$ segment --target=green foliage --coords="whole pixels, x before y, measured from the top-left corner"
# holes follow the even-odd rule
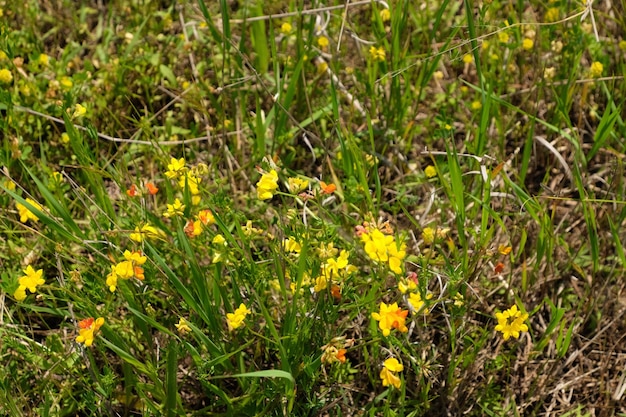
[[[626,41],[616,38],[626,27],[619,11],[592,9],[595,24],[569,3],[433,2],[415,6],[414,2],[265,2],[204,1],[168,7],[154,1],[79,5],[63,0],[54,6],[32,0],[0,3],[0,164],[2,325],[0,337],[0,409],[8,415],[99,415],[370,416],[593,414],[597,408],[622,412],[624,352],[621,346],[626,205],[623,103]]]

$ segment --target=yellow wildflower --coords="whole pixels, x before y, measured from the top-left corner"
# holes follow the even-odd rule
[[[73,82],[69,77],[65,76],[59,80],[59,84],[64,91],[67,91],[71,89],[73,85]]]
[[[30,264],[24,271],[25,275],[19,278],[19,285],[18,289],[14,292],[14,298],[19,301],[23,301],[26,297],[26,289],[28,289],[31,293],[35,293],[37,290],[37,286],[43,285],[46,282],[43,278],[43,270],[41,269],[35,271]]]
[[[117,287],[118,277],[116,271],[116,265],[111,265],[111,272],[107,275],[106,280],[106,284],[111,292],[115,292],[115,291]]]
[[[532,39],[528,38],[524,38],[522,42],[522,48],[527,51],[531,50],[532,49],[534,45],[534,41]]]
[[[406,244],[402,243],[398,246],[393,236],[385,235],[378,229],[374,228],[363,232],[360,236],[365,245],[365,252],[375,261],[384,263],[388,263],[390,270],[397,274],[402,274],[402,263],[406,255]]]
[[[528,331],[528,327],[524,322],[529,318],[527,313],[522,314],[518,309],[516,305],[514,305],[506,311],[496,313],[496,316],[498,323],[495,328],[496,331],[502,332],[504,340],[508,340],[512,336],[515,338],[519,338],[520,332],[524,332]]]
[[[182,318],[179,318],[179,321],[175,326],[180,334],[186,334],[192,331],[191,330],[191,329],[184,318],[180,317]]]
[[[163,215],[167,218],[171,217],[182,216],[184,213],[185,205],[177,198],[176,198],[173,204],[167,204],[167,210]]]
[[[380,18],[382,22],[386,22],[390,20],[391,18],[391,13],[389,9],[385,8],[383,8],[379,13]]]
[[[334,243],[333,242],[329,242],[328,244],[321,243],[319,247],[316,250],[321,260],[322,259],[323,260],[336,256],[338,252],[338,249],[334,247]]]
[[[469,64],[473,63],[474,59],[472,55],[471,54],[467,54],[463,56],[463,61],[465,64]]]
[[[413,292],[409,294],[408,304],[409,303],[412,309],[412,311],[416,313],[420,311],[425,304],[425,300],[422,299],[420,293],[418,292]],[[427,294],[426,299],[427,300],[433,299],[432,298],[432,294]],[[428,314],[430,310],[426,309],[425,308],[424,313],[424,314]]]
[[[546,23],[550,23],[558,21],[559,19],[560,12],[558,8],[554,7],[552,7],[547,10],[544,16],[544,20]]]
[[[380,373],[380,377],[382,381],[383,387],[389,386],[393,386],[399,390],[401,386],[401,379],[395,374],[398,372],[402,372],[404,368],[403,367],[396,358],[390,358],[384,361],[383,368]]]
[[[257,189],[257,194],[259,199],[264,200],[271,199],[278,187],[278,176],[275,170],[272,170],[268,173],[263,174],[260,180],[256,183]]]
[[[372,45],[369,50],[370,55],[374,61],[385,61],[386,57],[386,53],[383,47],[378,47],[378,48]]]
[[[253,227],[252,221],[248,219],[246,223],[243,227],[242,225],[242,230],[244,234],[244,235],[249,237],[253,235],[257,235],[263,233],[260,229]]]
[[[61,135],[61,142],[65,144],[69,143],[70,141],[70,137],[69,137],[68,133],[64,132]]]
[[[148,223],[140,228],[135,226],[134,233],[129,234],[130,239],[136,242],[140,243],[143,241],[144,237],[152,239],[160,238],[164,238],[164,233]]]
[[[187,170],[185,163],[185,159],[183,158],[178,159],[174,158],[171,158],[170,162],[167,166],[167,170],[165,173],[166,177],[170,179],[176,179]]]
[[[16,207],[20,216],[20,221],[25,224],[29,220],[35,222],[39,220],[37,216],[24,205],[20,203],[16,203]],[[31,205],[34,208],[41,211],[43,210],[42,206],[30,198],[26,198],[25,201]]]
[[[327,37],[323,36],[321,36],[317,39],[317,43],[319,47],[323,50],[326,50],[329,45],[329,41]]]
[[[250,312],[242,302],[239,307],[232,313],[227,313],[227,321],[228,327],[230,331],[234,330],[242,326],[245,318]]]
[[[7,84],[11,82],[13,80],[13,76],[10,70],[3,68],[4,69],[0,69],[0,82]]]
[[[382,331],[384,336],[389,336],[391,329],[396,329],[403,333],[409,331],[405,324],[405,321],[408,314],[408,310],[401,310],[396,302],[394,304],[388,305],[381,301],[378,313],[372,313],[372,318],[379,322],[379,327]]]
[[[301,252],[301,244],[292,237],[283,240],[282,245],[283,248],[286,252],[299,253]]]
[[[93,344],[95,334],[104,323],[105,319],[101,317],[95,320],[92,318],[82,320],[78,323],[79,327],[79,336],[77,336],[75,340],[79,343],[83,343],[87,348]]]
[[[40,65],[47,66],[49,63],[49,57],[47,54],[43,53],[39,55],[38,61]]]
[[[218,234],[212,239],[212,243],[216,245],[224,246],[228,245],[227,244],[226,240],[222,234]]]
[[[498,33],[498,39],[500,43],[504,43],[504,44],[508,43],[509,39],[509,34],[505,31],[503,31]]]
[[[280,32],[285,35],[288,35],[292,30],[292,26],[290,23],[286,22],[285,22],[281,25],[280,30]]]
[[[436,176],[437,174],[436,168],[434,166],[430,165],[424,169],[424,171],[425,175],[429,178],[432,178]]]
[[[309,184],[309,181],[296,177],[291,177],[289,178],[288,179],[288,183],[289,191],[293,194],[297,194],[301,192],[307,188]]]
[[[601,76],[603,72],[603,65],[602,63],[598,61],[594,61],[591,66],[589,72],[591,77],[593,78],[597,78]]]

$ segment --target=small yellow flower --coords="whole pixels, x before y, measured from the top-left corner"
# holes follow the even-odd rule
[[[282,245],[283,248],[286,252],[299,253],[301,252],[301,244],[292,237],[283,240]]]
[[[184,318],[180,317],[182,318],[179,318],[179,322],[175,325],[179,333],[183,335],[188,333],[191,332],[191,329]]]
[[[384,363],[380,375],[381,380],[384,387],[389,386],[393,386],[399,390],[401,386],[401,379],[395,374],[398,372],[402,372],[404,368],[403,367],[396,358],[388,358]]]
[[[110,291],[110,292],[114,292],[116,291],[118,279],[116,271],[116,265],[111,265],[111,272],[107,275],[106,280],[106,284]]]
[[[134,232],[129,235],[130,239],[136,242],[141,243],[145,237],[152,239],[162,238],[166,237],[164,233],[148,223],[140,228],[135,226]]]
[[[80,104],[76,104],[75,107],[74,111],[72,115],[72,118],[79,118],[85,115],[87,110],[84,106]]]
[[[498,39],[500,43],[504,43],[504,44],[508,43],[509,39],[509,35],[507,32],[503,31],[498,33]]]
[[[513,247],[505,245],[502,244],[498,246],[498,251],[501,255],[505,255],[505,256],[511,253]]]
[[[476,111],[481,109],[482,107],[482,103],[478,100],[476,100],[472,102],[470,106],[472,110]]]
[[[292,30],[292,26],[290,23],[286,22],[281,25],[280,32],[285,35],[288,35]]]
[[[387,263],[391,271],[397,274],[402,274],[402,263],[406,255],[406,244],[402,243],[398,244],[395,240],[393,236],[383,234],[378,228],[366,231],[360,234],[360,239],[365,245],[364,247],[365,251],[373,261]]]
[[[392,329],[396,329],[404,333],[408,331],[408,329],[405,324],[405,321],[408,314],[408,310],[401,310],[397,303],[395,303],[388,305],[381,301],[379,308],[379,312],[372,313],[372,318],[379,322],[379,327],[382,331],[384,337],[389,336]]]
[[[63,132],[61,135],[61,142],[65,144],[68,144],[70,142],[70,138],[68,134],[69,133]]]
[[[0,82],[7,84],[11,82],[13,80],[13,76],[10,70],[3,68],[4,69],[0,69]]]
[[[49,57],[47,54],[43,53],[39,55],[38,61],[40,65],[47,66],[49,63]]]
[[[230,331],[234,330],[242,326],[245,318],[250,312],[242,302],[239,307],[232,313],[227,313],[227,321],[228,327]]]
[[[29,220],[36,222],[40,219],[36,215],[25,206],[20,203],[16,203],[16,207],[19,213],[21,223],[25,223]],[[24,200],[36,209],[41,211],[43,210],[42,206],[30,198],[27,198]]]
[[[167,204],[167,210],[163,215],[167,218],[179,216],[182,216],[184,213],[185,205],[177,198],[176,198],[173,204]]]
[[[219,246],[226,246],[227,244],[226,240],[222,234],[218,234],[212,239],[212,243]]]
[[[463,56],[463,61],[465,64],[469,64],[473,63],[474,59],[472,55],[471,54],[467,54]]]
[[[262,233],[262,230],[261,230],[257,228],[253,227],[253,224],[251,220],[247,220],[246,225],[242,226],[242,230],[244,234],[244,235],[249,237],[253,235],[258,235]]]
[[[95,320],[92,318],[81,320],[78,324],[80,328],[79,331],[79,336],[77,336],[75,340],[79,343],[83,343],[87,348],[93,344],[95,334],[104,323],[105,319],[101,317]]]
[[[256,183],[257,189],[257,194],[259,199],[264,200],[271,199],[278,187],[278,176],[275,170],[271,170],[270,172],[263,174],[260,180]]]
[[[174,158],[171,158],[170,162],[167,166],[167,170],[165,173],[166,177],[170,179],[175,179],[185,172],[186,172],[185,159],[183,158],[178,159]]]
[[[502,332],[504,340],[508,340],[512,336],[515,338],[519,338],[520,332],[524,332],[528,331],[528,327],[524,322],[529,318],[527,313],[522,314],[518,309],[516,305],[514,305],[506,311],[496,313],[496,317],[498,321],[498,325],[494,326],[496,331]]]
[[[73,86],[73,82],[70,77],[64,76],[59,81],[59,83],[61,87],[64,91],[69,91]]]
[[[391,13],[389,9],[387,8],[383,8],[379,13],[380,18],[382,22],[386,22],[390,20],[391,18]]]
[[[35,271],[30,264],[24,271],[25,275],[19,278],[19,286],[14,295],[15,299],[19,301],[23,301],[26,297],[26,289],[28,289],[31,293],[35,293],[37,290],[37,286],[43,285],[45,281],[43,277],[43,270],[41,269]]]
[[[336,256],[338,252],[338,249],[334,247],[334,243],[333,242],[329,242],[328,244],[321,243],[319,247],[316,250],[317,254],[319,255],[320,259],[325,260],[332,257]]]
[[[303,191],[308,187],[310,181],[296,177],[291,177],[289,178],[288,179],[288,183],[289,191],[293,194],[297,194]]]
[[[327,37],[323,36],[319,36],[321,37],[318,37],[317,42],[318,46],[323,50],[325,50],[327,49],[329,45],[329,41]]]
[[[424,171],[425,175],[429,178],[432,178],[436,176],[437,174],[436,168],[434,166],[430,165],[426,167]]]
[[[417,313],[421,311],[425,304],[425,300],[423,300],[418,292],[411,292],[409,296],[408,302],[412,308],[413,313]],[[426,301],[432,299],[432,294],[427,294]],[[425,315],[429,313],[429,311],[426,307],[423,312]]]
[[[532,39],[528,38],[524,38],[522,44],[522,48],[527,51],[531,50],[532,49],[534,45],[534,41]]]
[[[435,229],[434,229],[430,227],[425,227],[422,231],[422,232],[421,236],[425,243],[429,245],[433,243],[435,239]]]
[[[620,50],[625,51],[626,51],[626,40],[621,40],[618,45],[620,49]]]
[[[383,47],[378,47],[378,48],[372,45],[369,50],[370,55],[374,61],[385,61],[386,57],[386,53]]]
[[[4,51],[0,50],[0,62],[8,59],[8,57],[6,53]]]
[[[552,7],[547,10],[544,16],[544,20],[546,23],[550,23],[558,21],[559,19],[560,12],[558,8],[554,7]]]
[[[591,66],[589,72],[591,77],[593,78],[597,78],[601,76],[603,72],[603,65],[602,63],[598,61],[594,61]]]

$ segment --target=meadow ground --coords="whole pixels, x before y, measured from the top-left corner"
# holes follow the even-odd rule
[[[197,0],[177,3],[151,0],[0,0],[0,116],[1,148],[0,415],[13,416],[603,416],[626,415],[625,280],[626,199],[625,152],[626,3],[622,0],[582,4],[565,0],[533,1],[269,1]]]

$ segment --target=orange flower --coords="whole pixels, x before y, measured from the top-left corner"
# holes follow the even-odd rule
[[[78,326],[82,329],[86,329],[90,327],[93,323],[95,318],[91,317],[82,320],[78,322]]]
[[[495,267],[494,269],[494,273],[496,274],[500,274],[504,269],[505,265],[501,262],[498,262]]]
[[[147,188],[150,195],[155,195],[159,190],[159,188],[155,186],[152,182],[148,182],[147,184],[146,182],[146,188]]]
[[[321,189],[323,194],[331,194],[335,192],[337,188],[335,184],[331,183],[332,184],[327,184],[323,181],[320,181],[320,183]]]
[[[133,197],[137,196],[137,190],[135,185],[133,183],[127,191],[126,189],[126,193],[129,197]]]
[[[335,356],[337,360],[338,360],[342,363],[345,363],[346,359],[345,355],[347,351],[346,349],[339,349],[337,352],[336,356]]]

